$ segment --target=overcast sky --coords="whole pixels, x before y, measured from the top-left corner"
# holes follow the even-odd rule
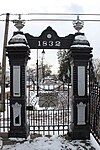
[[[91,14],[95,13],[96,14],[100,14],[100,0],[83,0],[85,1],[79,0],[0,0],[0,14],[5,13],[9,13],[13,14],[18,13],[16,14],[39,13],[74,13]],[[59,36],[66,36],[69,34],[73,34],[76,32],[74,28],[73,27],[72,22],[46,22],[39,22],[27,21],[22,31],[25,33],[28,33],[34,36],[39,36],[43,30],[50,26],[56,31]],[[81,32],[84,32],[86,36],[86,37],[90,43],[91,47],[93,47],[93,50],[94,58],[99,58],[100,56],[100,23],[99,21],[97,22],[84,22],[84,27]],[[46,50],[45,57],[45,62],[47,62],[52,65],[53,65],[56,59],[55,67],[56,69],[57,65],[57,57],[56,55],[57,51],[51,50],[52,52]],[[4,22],[0,21],[0,62],[2,58],[2,50],[4,34]],[[16,29],[13,24],[14,23],[10,22],[8,41],[16,30]],[[66,15],[67,16],[48,16],[46,17],[49,18],[63,18],[67,19],[69,18],[76,19],[76,16],[70,16],[70,17]],[[100,19],[100,16],[80,16],[80,19]],[[35,49],[33,53],[33,51],[31,52],[32,58],[30,62],[28,63],[35,63],[36,59]],[[22,16],[23,19],[28,19],[39,18],[40,16],[26,16]],[[4,16],[0,16],[0,19],[4,19],[6,17]],[[19,18],[16,16],[10,16],[16,19]],[[41,59],[41,55],[40,53],[39,55],[39,59]],[[41,18],[45,18],[46,16],[41,16],[41,17]],[[40,50],[40,52],[41,54],[42,50]]]

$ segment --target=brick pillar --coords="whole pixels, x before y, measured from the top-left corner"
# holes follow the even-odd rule
[[[10,69],[10,126],[9,137],[16,137],[25,138],[28,136],[29,132],[29,128],[27,124],[26,111],[26,70],[27,60],[28,62],[30,52],[29,47],[27,44],[27,41],[23,33],[24,32],[19,31],[18,32],[14,32],[14,34],[12,38],[10,40],[7,47],[7,55],[9,59]]]
[[[85,37],[84,33],[77,32],[79,33],[75,33],[75,37],[73,43],[70,48],[69,52],[68,53],[70,61],[71,69],[71,74],[72,92],[71,109],[71,121],[70,132],[72,139],[89,139],[90,135],[90,131],[88,111],[88,104],[89,100],[88,87],[87,82],[88,84],[88,79],[87,68],[89,59],[92,57],[91,51],[92,53],[92,48],[91,48],[89,43]]]

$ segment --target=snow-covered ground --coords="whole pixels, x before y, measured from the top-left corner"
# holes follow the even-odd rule
[[[17,142],[17,144],[9,145],[4,145],[2,149],[3,150],[100,150],[100,147],[95,140],[91,134],[90,138],[91,136],[90,140],[85,140],[87,141],[81,140],[67,140],[63,137],[59,136],[58,138],[58,136],[46,137],[40,137],[33,139],[28,138],[27,140],[23,139],[16,139],[14,138],[10,140],[16,140]]]

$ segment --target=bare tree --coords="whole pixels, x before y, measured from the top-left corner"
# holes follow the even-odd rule
[[[98,58],[94,59],[93,58],[93,63],[95,75],[97,79],[97,81],[100,81],[100,59]]]

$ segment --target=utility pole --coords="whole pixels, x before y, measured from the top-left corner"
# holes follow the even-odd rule
[[[4,38],[3,50],[2,63],[2,70],[1,85],[1,91],[0,106],[0,110],[1,112],[5,110],[5,84],[6,70],[6,50],[8,35],[9,22],[9,18],[10,14],[8,12],[6,15],[5,29]]]

